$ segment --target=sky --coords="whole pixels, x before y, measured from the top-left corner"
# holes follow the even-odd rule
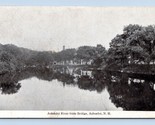
[[[137,24],[145,26],[150,25],[155,25],[155,7],[74,7],[66,7],[36,6],[4,6],[0,6],[0,44],[14,44],[18,46],[40,51],[61,51],[64,44],[66,48],[76,48],[84,45],[95,46],[98,44],[100,44],[109,49],[109,43],[117,34],[121,34],[125,25],[132,24]]]

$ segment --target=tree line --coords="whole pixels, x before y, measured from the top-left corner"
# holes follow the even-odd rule
[[[68,49],[55,53],[53,53],[54,60],[58,62],[65,61],[70,61],[72,60],[73,62],[80,63],[81,60],[85,62],[87,65],[87,61],[88,63],[91,59],[92,63],[92,65],[100,65],[103,61],[103,57],[104,59],[106,52],[107,54],[106,48],[101,45],[97,45],[96,47],[90,46],[82,46],[76,49],[72,48],[74,49]]]
[[[52,66],[54,61],[58,62],[65,61],[70,61],[72,60],[77,62],[80,60],[84,60],[82,61],[88,62],[89,60],[93,60],[94,62],[98,60],[100,60],[100,64],[102,59],[106,53],[106,49],[101,45],[96,46],[98,47],[86,46],[82,46],[77,49],[69,49],[63,50],[59,52],[45,51],[36,51],[20,47],[18,47],[12,44],[8,44],[4,45],[0,44],[0,73],[4,72],[20,70],[27,67],[39,67]]]
[[[155,63],[155,26],[153,25],[146,26],[134,25],[130,24],[130,25],[124,27],[122,34],[119,34],[111,40],[110,44],[110,48],[107,50],[101,45],[97,45],[96,47],[92,46],[82,46],[78,48],[76,48],[66,49],[59,52],[47,51],[38,51],[30,50],[28,49],[15,46],[16,45],[8,44],[4,45],[0,44],[0,66],[1,72],[9,71],[13,71],[22,69],[23,67],[32,66],[46,66],[53,65],[53,61],[59,62],[64,61],[68,61],[72,60],[77,62],[81,60],[87,62],[91,60],[93,65],[97,67],[101,67],[104,68],[110,66],[128,67],[129,65],[138,64],[144,64],[148,65],[153,64]]]

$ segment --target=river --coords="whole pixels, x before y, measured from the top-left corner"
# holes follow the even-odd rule
[[[102,73],[99,71],[82,70],[77,68],[71,69],[64,68],[51,70],[47,69],[35,69],[31,68],[24,71],[13,73],[7,74],[0,77],[0,88],[1,92],[0,97],[1,102],[0,103],[0,110],[61,110],[74,110],[97,111],[101,111],[132,110],[155,110],[155,97],[154,86],[153,81],[145,80],[144,78],[138,79],[140,78],[133,78],[126,75],[115,75]]]

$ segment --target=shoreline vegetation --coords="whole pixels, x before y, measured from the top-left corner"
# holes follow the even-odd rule
[[[34,77],[40,80],[47,81],[57,80],[63,86],[74,86],[84,90],[95,91],[100,94],[105,89],[109,94],[109,98],[114,105],[118,108],[120,107],[124,110],[143,110],[150,111],[155,110],[155,106],[153,105],[155,102],[155,84],[154,86],[155,78],[155,26],[149,26],[145,27],[137,25],[129,25],[124,28],[123,33],[115,36],[110,43],[110,47],[107,51],[102,45],[92,46],[83,46],[76,48],[65,49],[65,45],[62,51],[58,52],[48,51],[36,51],[23,48],[10,44],[4,45],[0,44],[0,94],[13,94],[18,92],[22,85],[21,81]]]
[[[16,46],[12,44],[8,44],[4,45],[0,44],[0,75],[4,74],[8,72],[12,72],[21,71],[29,67],[42,68],[46,68],[51,69],[56,66],[68,66],[77,67],[75,66],[84,67],[88,67],[93,69],[97,69],[103,71],[116,71],[120,72],[131,73],[151,75],[155,75],[155,26],[151,25],[146,27],[138,25],[134,25],[130,24],[130,25],[124,27],[122,34],[119,34],[110,41],[110,47],[107,51],[103,46],[99,44],[95,47],[91,46],[83,46],[76,48],[65,49],[65,46],[63,46],[63,50],[59,52],[49,51],[36,51]]]

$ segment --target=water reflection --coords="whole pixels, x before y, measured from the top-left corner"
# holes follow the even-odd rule
[[[112,73],[94,70],[85,69],[79,68],[71,68],[64,67],[60,68],[56,68],[52,70],[48,69],[49,68],[40,69],[30,68],[25,70],[21,72],[11,73],[3,75],[0,76],[0,90],[2,94],[14,94],[20,91],[21,86],[20,81],[32,78],[32,77],[36,77],[38,79],[42,80],[51,81],[55,80],[60,81],[60,82],[64,87],[69,86],[77,87],[80,89],[84,90],[95,91],[99,93],[104,93],[106,88],[106,90],[110,96],[108,101],[110,101],[118,108],[123,108],[123,110],[155,110],[155,95],[154,86],[155,80],[142,76],[137,76],[129,74]]]
[[[144,77],[143,76],[140,80],[140,77],[132,76],[129,77],[129,74],[117,74],[109,76],[110,77],[111,77],[108,81],[108,91],[110,95],[110,98],[114,104],[118,107],[122,107],[125,110],[137,110],[148,111],[155,110],[155,96],[154,85],[155,81],[150,80]]]
[[[18,92],[19,88],[20,90],[21,84],[18,82],[20,81],[34,77],[38,77],[37,78],[42,80],[51,81],[57,79],[57,80],[62,82],[64,87],[65,86],[68,85],[77,86],[81,89],[90,90],[90,91],[95,90],[99,92],[101,92],[105,86],[105,85],[101,78],[99,78],[99,72],[88,71],[79,69],[72,71],[72,72],[65,68],[58,68],[53,70],[45,69],[37,69],[29,68],[31,69],[27,69],[21,72],[11,73],[3,75],[0,76],[0,85],[2,93],[3,94],[12,94]]]
[[[1,94],[16,94],[14,93],[18,92],[19,88],[20,90],[21,85],[18,81],[20,80],[16,79],[12,79],[14,78],[14,75],[9,73],[10,74],[1,75],[0,78],[0,88]]]

